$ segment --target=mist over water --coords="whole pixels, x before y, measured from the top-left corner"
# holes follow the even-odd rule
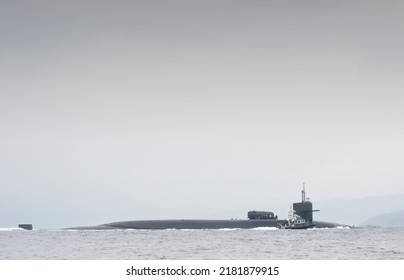
[[[41,259],[95,260],[99,259],[114,260],[129,260],[133,259],[148,260],[167,260],[186,259],[192,260],[205,259],[280,259],[293,260],[297,259],[320,260],[349,260],[366,259],[385,260],[404,259],[404,228],[358,228],[352,229],[344,228],[300,230],[280,230],[273,228],[253,229],[190,230],[96,230],[92,231],[58,230],[42,230],[26,231],[15,229],[0,229],[0,260]]]

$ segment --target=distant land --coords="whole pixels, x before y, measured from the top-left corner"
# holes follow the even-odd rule
[[[358,226],[366,224],[369,225],[381,225],[381,223],[372,219],[384,215],[386,219],[391,215],[395,219],[401,219],[401,222],[397,222],[396,226],[403,225],[404,221],[404,215],[399,216],[398,213],[404,213],[404,194],[397,194],[393,195],[374,196],[357,199],[339,199],[323,201],[317,201],[313,200],[314,209],[318,209],[321,211],[315,213],[315,219],[322,221],[332,221],[338,223],[353,225]],[[393,226],[390,222],[388,226]]]
[[[369,225],[373,226],[390,227],[404,227],[404,210],[402,211],[397,212],[382,214],[378,215],[371,218],[362,223],[363,226]]]

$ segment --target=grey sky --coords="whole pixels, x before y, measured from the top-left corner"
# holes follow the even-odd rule
[[[308,196],[314,200],[403,193],[404,123],[404,34],[403,1],[88,1],[0,1],[0,226],[13,226],[22,222],[31,222],[43,227],[61,227],[129,219],[211,217],[239,209],[269,209],[298,200],[302,183],[306,181]]]

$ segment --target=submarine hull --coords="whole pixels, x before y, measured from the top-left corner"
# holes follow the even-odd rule
[[[68,229],[79,230],[98,230],[121,229],[139,229],[153,230],[176,229],[218,229],[229,228],[246,229],[268,227],[276,227],[287,225],[287,219],[267,219],[245,220],[191,220],[185,219],[183,220],[146,220],[126,221],[104,224],[96,226],[68,228]],[[349,227],[348,225],[326,222],[316,221],[315,224],[316,224],[315,228],[326,228],[345,227]]]

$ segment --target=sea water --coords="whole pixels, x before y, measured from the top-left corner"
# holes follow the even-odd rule
[[[255,229],[184,230],[37,230],[29,231],[18,229],[0,229],[0,260],[32,260],[36,259],[51,260],[96,260],[100,259],[113,260],[187,260],[221,260],[225,259],[234,260],[296,260],[300,259],[313,260],[370,260],[389,260],[404,259],[404,228],[348,228],[293,230],[285,230],[273,228],[259,228]]]

